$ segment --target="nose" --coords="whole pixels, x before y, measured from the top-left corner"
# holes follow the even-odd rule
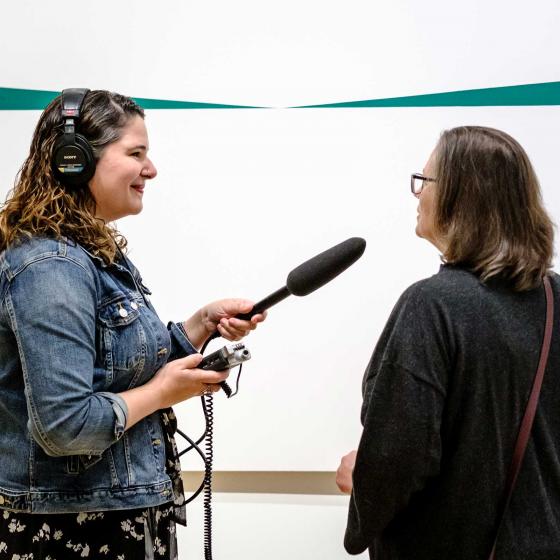
[[[142,176],[143,176],[148,179],[152,179],[156,177],[157,175],[157,170],[155,166],[151,160],[147,158],[146,165],[142,171]]]

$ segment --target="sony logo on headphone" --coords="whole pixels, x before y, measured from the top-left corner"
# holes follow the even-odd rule
[[[71,159],[77,159],[77,156],[75,155],[64,155],[63,158],[64,159],[66,160]]]

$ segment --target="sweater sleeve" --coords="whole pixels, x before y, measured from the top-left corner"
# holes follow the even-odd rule
[[[345,546],[348,552],[353,554],[362,553],[408,503],[412,494],[424,487],[428,478],[438,474],[441,450],[439,427],[443,403],[440,391],[424,379],[396,364],[383,361],[377,373],[375,387],[370,394],[370,401],[366,412],[353,475],[353,489],[345,538]]]
[[[441,350],[441,336],[438,332],[437,308],[417,295],[417,289],[403,296],[395,308],[379,341],[364,377],[362,418],[363,430],[357,453],[348,521],[344,543],[346,550],[352,554],[362,553],[385,530],[398,513],[406,507],[414,493],[424,488],[428,479],[438,474],[441,456],[440,426],[445,396],[446,352]]]

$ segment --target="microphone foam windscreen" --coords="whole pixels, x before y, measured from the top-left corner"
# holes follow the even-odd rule
[[[294,269],[289,273],[287,280],[286,285],[290,293],[297,296],[305,296],[327,283],[349,267],[361,257],[366,247],[366,242],[363,238],[353,237],[321,253],[305,262]]]

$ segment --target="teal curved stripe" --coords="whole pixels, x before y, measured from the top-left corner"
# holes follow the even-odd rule
[[[49,91],[0,87],[0,110],[43,110],[61,92],[55,91]],[[238,109],[261,108],[249,106],[206,103],[183,101],[164,100],[144,98],[133,98],[139,105],[145,109]]]
[[[293,108],[331,108],[376,107],[435,107],[468,106],[535,106],[560,105],[560,82],[547,82],[542,83],[466,90],[390,98],[377,99],[295,107]]]
[[[409,96],[302,106],[290,108],[348,108],[371,107],[435,107],[468,106],[541,106],[560,105],[560,82],[548,82],[544,83],[465,90]],[[0,87],[0,110],[42,110],[61,92],[53,91],[10,88]],[[252,109],[265,107],[220,104],[144,98],[132,98],[145,109]]]

